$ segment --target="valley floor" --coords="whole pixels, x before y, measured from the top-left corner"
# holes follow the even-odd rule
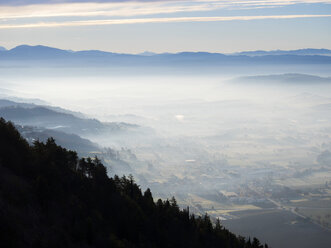
[[[273,210],[269,211],[261,210],[254,210],[252,211],[248,211],[238,212],[238,219],[225,220],[221,223],[229,230],[244,236],[254,236],[263,237],[262,242],[267,240],[270,247],[277,248],[287,248],[291,247],[310,248],[314,247],[322,248],[326,248],[330,247],[331,239],[331,232],[326,230],[319,226],[312,223],[306,219],[301,218],[291,212],[284,210]]]

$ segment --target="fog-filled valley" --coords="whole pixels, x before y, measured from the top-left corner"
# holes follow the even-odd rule
[[[15,123],[23,136],[31,143],[35,140],[45,141],[50,135],[62,146],[76,151],[82,156],[98,156],[107,167],[109,175],[132,175],[143,189],[150,188],[155,196],[164,199],[175,196],[180,206],[184,208],[188,206],[193,213],[202,214],[206,212],[214,219],[219,218],[224,226],[237,233],[246,236],[256,236],[273,247],[310,247],[318,241],[321,248],[330,245],[331,216],[331,95],[331,70],[330,56],[312,55],[313,63],[309,64],[306,55],[293,55],[306,57],[306,62],[274,63],[258,62],[245,65],[235,62],[210,65],[199,60],[196,64],[188,64],[157,62],[155,66],[150,65],[151,61],[138,65],[93,65],[89,64],[69,66],[53,62],[0,63],[0,116]],[[294,239],[285,244],[290,236]],[[252,58],[243,54],[247,60]],[[325,62],[316,62],[318,58]],[[301,233],[310,233],[303,237]]]

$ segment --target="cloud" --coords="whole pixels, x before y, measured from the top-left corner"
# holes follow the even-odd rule
[[[41,1],[15,1],[21,3],[21,6],[16,6],[0,5],[0,29],[21,28],[54,27],[77,26],[107,25],[145,23],[187,22],[203,22],[222,21],[245,20],[270,19],[310,18],[317,17],[328,17],[328,15],[297,15],[285,15],[281,16],[277,15],[259,16],[211,16],[211,11],[223,9],[229,10],[238,9],[272,8],[291,4],[302,3],[331,2],[331,0],[217,0],[165,1],[108,1],[90,2],[87,0],[70,1],[52,0],[50,1],[45,1],[45,4],[35,4],[31,5],[30,3],[38,3]],[[0,0],[0,4],[10,2]],[[177,13],[176,17],[169,15]],[[199,17],[192,17],[192,15]]]
[[[151,2],[166,1],[170,2],[174,0],[0,0],[0,4],[3,5],[25,5],[40,4],[44,4],[65,3],[84,3],[89,2],[102,3],[123,2],[134,2],[132,1],[141,2]],[[254,2],[276,2],[275,0],[240,0],[223,0],[223,2],[249,2],[247,1]],[[295,2],[321,2],[324,0],[297,0]],[[293,0],[278,0],[277,2],[293,2],[295,1]],[[215,1],[221,1],[219,0],[212,0]]]
[[[112,16],[132,16],[158,14],[166,14],[180,12],[185,12],[204,11],[213,10],[225,6],[223,3],[208,3],[206,2],[192,3],[188,5],[184,2],[174,2],[170,3],[166,2],[155,2],[151,3],[135,2],[126,2],[124,3],[79,3],[81,4],[74,3],[66,4],[44,5],[32,5],[13,7],[15,6],[0,6],[1,19],[8,19],[48,17],[77,17]]]
[[[88,0],[0,0],[0,5],[16,6],[25,5],[44,4],[48,4],[67,3],[76,3],[95,2],[102,2],[100,3],[109,2],[122,2],[131,1],[129,0],[92,0],[94,1]]]
[[[1,3],[10,2],[12,1],[0,1],[0,19],[38,18],[47,17],[87,17],[110,16],[134,16],[145,15],[166,14],[182,12],[186,12],[209,11],[226,8],[231,9],[256,8],[266,8],[301,3],[316,3],[318,2],[331,3],[331,0],[204,0],[182,1],[163,0],[163,1],[108,1],[93,2],[77,0],[79,1],[45,1],[42,3],[38,1],[19,1],[23,6],[15,6],[1,5]]]
[[[202,22],[237,21],[264,20],[267,19],[285,19],[308,18],[327,18],[331,17],[331,13],[330,15],[280,15],[258,16],[223,16],[205,17],[178,17],[156,18],[152,18],[118,19],[94,20],[80,21],[55,22],[45,22],[22,24],[0,24],[0,29],[32,28],[58,27],[86,26],[112,25],[127,24],[155,23],[161,23],[184,22]]]

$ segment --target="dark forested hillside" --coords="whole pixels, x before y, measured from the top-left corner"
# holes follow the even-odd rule
[[[143,193],[132,177],[120,177],[108,178],[106,169],[97,158],[92,159],[78,158],[76,153],[65,149],[57,145],[53,139],[49,139],[46,143],[37,142],[31,147],[10,122],[0,118],[0,247],[7,247],[161,247],[249,247],[253,248],[262,247],[257,239],[247,240],[236,236],[221,226],[219,221],[214,227],[207,215],[200,217],[191,215],[188,210],[180,210],[174,198],[166,201],[159,200],[155,203],[149,189]]]

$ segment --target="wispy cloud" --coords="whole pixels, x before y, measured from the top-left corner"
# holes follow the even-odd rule
[[[96,3],[79,3],[57,4],[44,4],[21,6],[0,6],[1,18],[25,18],[44,17],[79,16],[83,17],[90,16],[88,17],[97,16],[132,16],[156,14],[166,14],[180,12],[206,11],[231,6],[234,4],[227,1],[212,1],[172,1],[150,2],[128,2]]]
[[[0,5],[15,6],[29,5],[36,4],[48,4],[69,3],[84,3],[89,2],[100,3],[104,3],[125,2],[143,2],[147,3],[165,1],[171,2],[174,0],[0,0]],[[322,0],[296,0],[295,2],[322,2]],[[245,2],[249,1],[252,2],[254,1],[248,0],[225,0],[223,1],[230,2]],[[255,2],[267,2],[265,1],[271,2],[275,2],[275,0],[255,0]],[[279,0],[278,3],[279,1],[286,2],[293,2],[295,1],[293,0]],[[214,1],[221,1],[219,0],[211,0]],[[208,0],[201,0],[204,1],[210,1]],[[187,0],[185,1],[189,1],[191,0]],[[181,0],[184,1],[186,0]]]
[[[148,23],[185,22],[203,22],[244,20],[305,18],[324,17],[329,17],[329,15],[309,15],[312,13],[290,13],[293,15],[277,15],[280,13],[274,13],[274,15],[268,15],[256,16],[253,12],[252,16],[236,16],[241,14],[240,13],[233,16],[227,12],[224,17],[224,12],[211,12],[218,10],[232,10],[274,8],[293,4],[304,3],[331,3],[331,0],[214,0],[166,1],[119,1],[111,2],[107,1],[93,2],[84,1],[79,3],[74,3],[71,1],[63,1],[63,3],[57,3],[60,1],[48,1],[44,4],[40,4],[13,6],[1,5],[2,1],[0,0],[0,29],[23,28],[52,27],[79,26],[104,25],[125,24]],[[21,1],[21,3],[27,3],[32,1]]]
[[[258,16],[231,16],[223,17],[219,16],[209,17],[183,17],[161,18],[147,18],[125,19],[118,19],[96,20],[78,21],[56,22],[42,22],[38,23],[18,24],[0,24],[0,29],[33,28],[58,27],[84,26],[112,25],[127,24],[153,23],[160,23],[183,22],[208,22],[231,21],[248,21],[253,20],[276,19],[285,19],[308,18],[330,18],[331,14],[329,15],[280,15]]]
[[[0,19],[38,18],[45,17],[86,17],[109,16],[134,16],[145,15],[166,14],[182,12],[210,11],[225,8],[237,9],[248,8],[260,8],[276,6],[280,6],[301,3],[331,3],[331,0],[195,0],[191,1],[152,1],[150,2],[142,1],[96,2],[91,2],[83,1],[83,3],[72,3],[70,0],[69,3],[48,4],[53,1],[46,1],[46,4],[39,4],[16,6],[9,6],[0,4]]]

